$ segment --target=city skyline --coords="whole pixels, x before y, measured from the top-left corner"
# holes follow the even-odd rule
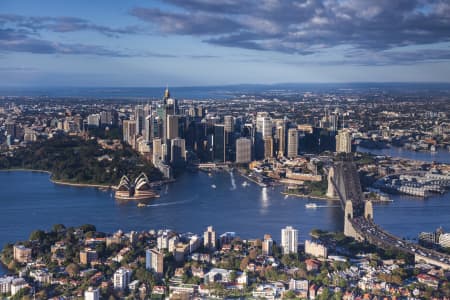
[[[163,86],[168,83],[173,86],[223,85],[241,83],[317,82],[444,82],[450,78],[449,25],[450,5],[444,1],[390,1],[373,3],[364,1],[263,1],[257,7],[253,1],[227,1],[219,3],[205,0],[162,0],[156,1],[107,2],[107,1],[67,3],[48,1],[33,3],[26,1],[4,1],[0,6],[0,57],[3,86]]]

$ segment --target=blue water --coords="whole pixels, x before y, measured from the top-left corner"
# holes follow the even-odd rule
[[[262,238],[264,233],[270,233],[276,240],[280,240],[280,229],[289,224],[299,229],[301,241],[306,239],[311,229],[316,228],[327,230],[341,230],[343,225],[343,215],[340,208],[334,202],[313,201],[281,195],[279,188],[262,188],[252,183],[247,187],[242,186],[244,179],[236,174],[232,176],[228,173],[216,173],[211,177],[204,173],[186,173],[174,183],[162,188],[161,197],[151,202],[148,207],[138,208],[135,202],[120,202],[115,200],[110,193],[91,188],[80,188],[57,185],[50,182],[48,174],[27,172],[0,172],[1,207],[0,212],[0,245],[10,242],[26,239],[33,230],[40,229],[49,230],[53,224],[61,223],[71,227],[89,223],[96,225],[98,230],[112,232],[119,230],[143,230],[169,228],[182,232],[191,231],[199,234],[209,225],[213,225],[219,234],[228,231],[234,231],[243,238]],[[415,237],[421,231],[430,231],[440,226],[450,231],[450,195],[431,197],[426,200],[410,197],[396,196],[393,203],[375,206],[375,219],[380,225],[393,233],[403,237]],[[314,209],[307,209],[303,206],[308,202],[331,206]],[[217,188],[212,188],[213,183]]]
[[[365,94],[369,91],[384,91],[394,94],[414,93],[416,95],[420,93],[430,94],[430,92],[448,91],[450,87],[449,83],[367,83],[362,82],[358,83],[290,83],[268,84],[243,84],[219,86],[170,87],[172,94],[178,98],[183,99],[226,99],[244,94],[288,95],[309,92],[316,92],[342,94],[349,94],[361,93]],[[34,96],[91,98],[104,99],[125,99],[138,98],[142,99],[155,98],[161,98],[165,87],[41,87],[4,87],[0,86],[0,95],[9,96]]]
[[[60,223],[70,226],[75,226],[90,223],[96,225],[99,231],[113,232],[119,229],[126,230],[143,230],[169,228],[182,232],[190,231],[201,234],[208,225],[213,225],[219,233],[234,231],[244,238],[255,237],[262,238],[265,233],[271,233],[275,239],[279,239],[281,228],[291,224],[300,230],[300,238],[305,239],[312,228],[321,228],[331,230],[336,230],[342,227],[342,218],[340,208],[309,210],[305,209],[306,200],[293,197],[286,198],[280,193],[280,189],[262,188],[252,183],[246,187],[242,186],[244,179],[236,174],[232,176],[228,173],[217,173],[210,177],[204,173],[186,173],[175,182],[162,188],[161,197],[151,202],[149,207],[138,208],[135,202],[120,202],[115,200],[110,193],[91,188],[80,188],[57,185],[50,182],[47,174],[27,172],[0,172],[0,190],[2,191],[0,217],[0,245],[10,242],[27,239],[32,230],[39,229],[49,230],[53,224]],[[212,188],[213,183],[217,189]]]
[[[357,146],[357,151],[375,154],[376,155],[385,155],[387,156],[403,158],[428,162],[432,162],[434,161],[440,163],[445,163],[450,164],[450,152],[442,149],[440,149],[436,152],[414,151],[397,147],[392,147],[384,149],[369,149]]]

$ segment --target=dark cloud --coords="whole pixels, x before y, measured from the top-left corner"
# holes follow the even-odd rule
[[[107,49],[101,46],[80,44],[70,44],[54,42],[46,40],[33,38],[30,37],[16,38],[11,39],[8,35],[9,39],[4,39],[0,37],[0,51],[19,52],[25,52],[39,54],[79,54],[94,55],[105,56],[124,57],[130,56],[119,51]]]
[[[31,16],[25,16],[10,14],[0,14],[0,25],[7,26],[12,26],[16,28],[28,31],[30,33],[36,33],[43,30],[66,33],[66,32],[89,31],[97,32],[109,37],[116,37],[123,34],[134,34],[139,32],[141,30],[136,26],[130,26],[122,28],[116,28],[99,25],[85,19],[73,17],[49,17],[45,16],[41,17]]]
[[[379,60],[395,60],[394,56],[400,56],[404,51],[392,52],[397,48],[450,42],[450,2],[445,0],[275,0],[162,0],[177,9],[169,11],[151,8],[134,8],[131,14],[155,26],[162,33],[167,34],[201,36],[204,42],[216,45],[258,50],[268,50],[291,54],[308,54],[321,52],[325,49],[341,47],[352,51],[361,50],[375,53]],[[401,59],[409,61],[443,59],[449,55],[447,50],[426,52],[420,51],[406,53]]]
[[[138,27],[114,28],[98,25],[84,19],[71,17],[28,17],[10,14],[0,14],[0,51],[15,52],[25,52],[39,54],[58,54],[81,55],[90,55],[120,57],[132,57],[136,56],[168,58],[173,56],[149,51],[138,53],[132,50],[127,50],[109,49],[103,46],[97,45],[78,43],[64,43],[47,40],[41,37],[43,31],[48,31],[66,33],[80,31],[94,31],[109,37],[114,37],[124,34],[132,34],[138,32]]]
[[[160,31],[164,33],[186,35],[198,35],[221,34],[234,32],[234,31],[239,29],[239,24],[229,18],[221,16],[213,16],[208,14],[191,12],[192,13],[176,13],[161,11],[160,9],[152,8],[134,8],[131,12],[132,15],[144,21],[157,24]]]
[[[175,57],[174,55],[158,53],[150,51],[138,52],[131,50],[109,49],[100,45],[96,45],[77,43],[63,43],[46,40],[39,37],[39,35],[28,32],[22,29],[8,28],[0,28],[0,52],[24,52],[38,54],[57,54],[80,55],[91,55],[117,57],[134,57],[138,56],[143,57],[148,57],[171,58]]]

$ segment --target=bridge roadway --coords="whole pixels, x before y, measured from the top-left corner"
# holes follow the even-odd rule
[[[345,221],[349,222],[358,235],[363,239],[381,248],[395,250],[414,255],[416,261],[423,261],[446,269],[450,269],[450,256],[440,252],[422,247],[417,244],[405,241],[385,231],[373,221],[373,215],[367,216],[364,208],[365,202],[362,192],[358,173],[354,163],[346,161],[335,163],[334,178],[330,179],[340,200],[342,208],[346,212],[346,202],[351,201],[353,205],[353,213],[350,215],[344,214]]]
[[[374,223],[372,219],[367,219],[363,217],[357,217],[350,220],[354,228],[364,239],[377,246],[384,249],[389,249],[396,250],[424,258],[431,263],[436,262],[442,267],[450,268],[450,256],[440,252],[420,246],[418,244],[405,241],[387,232]]]

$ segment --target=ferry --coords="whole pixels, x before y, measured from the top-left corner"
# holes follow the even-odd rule
[[[313,203],[307,203],[305,206],[306,208],[311,209],[317,208],[317,204]]]

